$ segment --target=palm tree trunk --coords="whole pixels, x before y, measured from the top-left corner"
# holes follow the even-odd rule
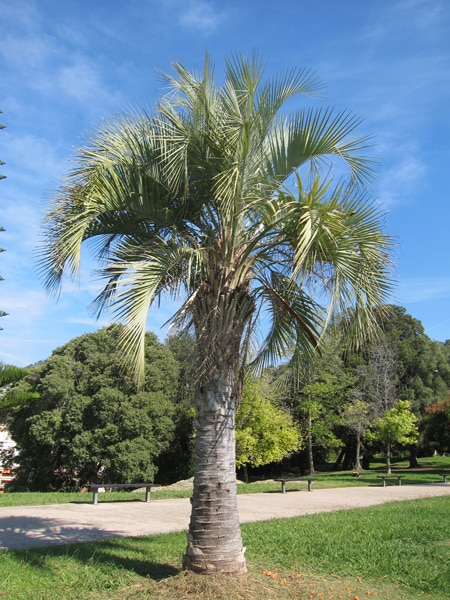
[[[186,552],[183,559],[183,566],[196,572],[205,573],[217,572],[238,575],[246,574],[246,568],[237,507],[235,461],[234,389],[234,374],[230,372],[227,376],[217,378],[202,385],[197,391],[196,404],[197,408],[194,485],[191,515]]]

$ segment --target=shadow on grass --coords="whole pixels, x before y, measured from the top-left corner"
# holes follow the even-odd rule
[[[161,556],[161,545],[160,536],[135,538],[109,538],[81,543],[63,543],[64,535],[73,534],[73,528],[66,527],[61,529],[61,543],[53,542],[53,545],[23,549],[9,549],[4,556],[8,556],[8,561],[17,561],[22,564],[26,564],[41,571],[53,572],[58,562],[77,563],[85,568],[88,564],[95,569],[126,572],[157,581],[170,578],[180,573],[181,569],[171,564],[158,560]],[[20,519],[20,527],[28,525],[35,528],[44,524],[40,519]],[[11,519],[9,528],[14,528],[18,523]],[[86,535],[92,534],[95,528],[86,528]]]
[[[144,552],[139,550],[139,538],[135,538],[129,545],[125,541],[105,540],[96,543],[92,542],[54,546],[24,550],[9,551],[21,561],[29,564],[36,568],[50,569],[51,560],[60,558],[69,561],[74,561],[83,565],[92,564],[99,568],[106,566],[110,568],[124,570],[142,577],[147,577],[153,580],[158,581],[172,577],[180,573],[181,569],[170,564],[155,561],[150,558],[145,558]],[[147,551],[151,556],[151,545],[148,537],[144,540]]]

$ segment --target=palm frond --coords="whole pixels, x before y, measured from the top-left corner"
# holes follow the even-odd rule
[[[364,327],[368,332],[374,323],[374,309],[387,301],[393,290],[390,274],[392,263],[390,257],[393,242],[391,238],[382,232],[381,223],[382,215],[377,207],[369,201],[365,192],[352,186],[335,185],[332,189],[327,183],[323,184],[317,179],[308,193],[304,191],[298,178],[297,197],[292,196],[292,214],[298,216],[291,218],[295,223],[293,230],[287,232],[294,243],[293,277],[311,288],[318,284],[327,300],[327,322],[334,315],[351,307],[360,314],[362,335]]]
[[[269,324],[266,336],[253,363],[253,368],[262,369],[282,358],[290,355],[296,348],[307,354],[313,348],[317,347],[322,328],[322,316],[323,310],[305,292],[301,287],[297,286],[293,280],[273,272],[270,278],[261,280],[261,285],[255,292],[261,296],[263,308],[267,315]]]
[[[113,311],[118,320],[124,323],[121,336],[126,361],[135,374],[138,381],[142,381],[144,364],[144,337],[149,308],[155,298],[165,293],[175,297],[180,288],[181,284],[185,284],[186,263],[191,259],[192,249],[178,245],[174,247],[161,243],[158,251],[153,246],[146,256],[145,251],[138,262],[125,262],[122,255],[114,265],[110,265],[102,274],[109,279],[100,295],[96,298],[96,303],[100,310],[107,304],[111,305]]]
[[[376,162],[365,154],[370,147],[370,136],[351,137],[363,120],[345,111],[336,114],[332,109],[311,109],[298,113],[290,119],[288,123],[278,123],[268,139],[267,157],[271,164],[270,168],[274,176],[284,180],[296,169],[308,162],[314,174],[320,172],[320,164],[329,162],[331,158],[340,159],[345,163],[350,170],[351,178],[356,182],[364,186],[373,179]]]
[[[152,114],[131,112],[102,125],[91,137],[87,146],[77,151],[75,166],[50,207],[44,226],[45,242],[39,262],[45,286],[58,290],[64,273],[75,278],[80,267],[81,247],[87,244],[101,264],[100,274],[105,283],[95,302],[99,311],[108,305],[125,324],[122,344],[138,375],[142,375],[141,362],[147,310],[160,294],[186,292],[184,305],[176,317],[196,324],[198,339],[218,362],[230,349],[214,348],[215,328],[221,328],[223,345],[234,336],[245,336],[253,327],[255,316],[266,312],[271,324],[260,354],[263,364],[289,349],[315,346],[324,326],[322,304],[327,307],[325,321],[351,306],[361,330],[372,321],[371,309],[387,299],[391,288],[388,275],[390,240],[381,233],[380,217],[357,190],[367,184],[374,172],[374,163],[367,155],[370,139],[357,133],[362,121],[350,113],[311,108],[291,115],[280,111],[296,95],[313,95],[321,89],[319,79],[308,69],[295,69],[265,81],[263,62],[256,52],[251,58],[235,55],[226,60],[223,85],[216,84],[214,67],[207,55],[203,70],[195,73],[176,62],[171,75],[163,75],[168,90]],[[333,184],[318,176],[325,164],[327,169],[336,161],[342,161],[353,185]],[[310,166],[313,184],[306,186],[298,176],[296,194],[285,187],[296,170]],[[233,352],[242,352],[242,347],[233,341]],[[208,329],[212,340],[204,338]]]

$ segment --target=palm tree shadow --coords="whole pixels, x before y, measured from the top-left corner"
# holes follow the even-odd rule
[[[149,578],[154,581],[158,581],[172,577],[178,574],[181,569],[167,563],[160,563],[142,558],[142,553],[135,552],[131,549],[125,554],[118,551],[118,546],[110,540],[106,540],[99,542],[89,542],[17,551],[15,552],[21,559],[36,567],[47,569],[48,557],[61,557],[85,565],[91,562],[100,567],[104,565],[133,573],[139,576]]]
[[[168,563],[162,563],[152,559],[157,552],[152,551],[151,536],[132,538],[120,538],[112,532],[108,532],[92,527],[55,526],[52,520],[35,517],[10,517],[0,519],[0,546],[20,560],[43,570],[51,569],[48,562],[49,557],[63,557],[84,565],[89,564],[113,566],[156,581],[174,576],[182,570]],[[80,541],[73,543],[68,542],[75,537]],[[93,537],[98,539],[92,541]]]

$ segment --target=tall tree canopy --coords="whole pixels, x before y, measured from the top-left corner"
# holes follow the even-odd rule
[[[194,487],[190,525],[184,563],[187,568],[202,572],[244,573],[246,569],[238,516],[235,477],[235,408],[241,395],[243,371],[256,321],[264,310],[270,323],[259,353],[261,365],[294,346],[304,348],[318,343],[324,315],[351,305],[357,316],[353,321],[359,331],[373,324],[372,309],[384,301],[389,291],[390,239],[381,232],[381,216],[361,188],[371,178],[373,163],[366,157],[367,139],[356,133],[360,120],[349,113],[317,108],[287,114],[284,106],[296,96],[315,93],[321,85],[316,76],[306,69],[295,69],[266,81],[262,62],[256,55],[249,59],[238,55],[226,60],[223,84],[218,84],[208,57],[201,73],[191,72],[177,62],[173,76],[165,76],[168,90],[152,114],[130,114],[102,126],[86,147],[77,152],[76,165],[47,214],[42,266],[48,289],[58,288],[64,273],[75,275],[79,267],[83,242],[92,240],[91,248],[101,262],[105,284],[97,299],[99,310],[109,305],[124,324],[121,346],[137,376],[143,380],[143,343],[148,309],[164,292],[181,299],[181,307],[174,319],[178,324],[193,327],[196,344],[196,438]],[[323,165],[327,174],[335,160],[347,168],[349,184],[330,182],[320,175]],[[326,311],[318,300],[329,303]]]
[[[387,410],[393,406],[398,399],[408,400],[414,414],[420,419],[427,407],[448,397],[450,386],[450,359],[447,345],[430,339],[425,333],[422,323],[407,313],[405,307],[389,305],[376,316],[383,334],[376,343],[363,347],[359,352],[352,355],[347,353],[345,357],[348,366],[356,368],[359,375],[359,383],[354,392],[357,397],[369,402],[374,413],[379,417]],[[410,467],[418,466],[416,452],[428,452],[427,440],[431,439],[428,435],[423,438],[419,438],[418,443],[410,446]],[[428,420],[427,431],[433,421]]]
[[[439,453],[450,453],[450,395],[442,402],[436,402],[425,408],[423,423],[423,427],[426,444]]]
[[[399,396],[410,401],[413,411],[418,415],[423,412],[423,408],[438,400],[443,400],[447,396],[450,385],[450,359],[445,344],[431,340],[425,333],[422,323],[407,313],[405,307],[395,306],[390,306],[379,317],[379,322],[386,338],[395,355],[395,367]],[[390,318],[385,318],[388,313]]]
[[[22,400],[18,408],[9,411],[9,429],[17,445],[18,455],[15,460],[19,464],[15,485],[19,489],[41,490],[56,489],[70,484],[74,476],[82,483],[99,480],[125,483],[153,480],[156,472],[155,460],[170,442],[173,436],[173,401],[176,390],[178,366],[171,352],[151,334],[146,334],[145,345],[146,375],[143,387],[138,391],[132,378],[121,371],[121,354],[118,348],[119,326],[113,326],[81,336],[54,351],[49,359],[35,368],[11,393],[19,394]]]

